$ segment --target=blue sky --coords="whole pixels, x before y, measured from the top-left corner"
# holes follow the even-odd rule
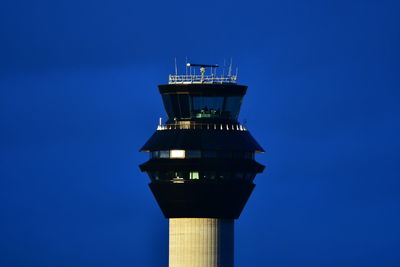
[[[236,266],[400,266],[400,191],[399,168],[400,134],[399,109],[400,34],[399,3],[395,1],[206,1],[198,2],[176,1],[2,1],[0,11],[0,210],[0,266],[167,266],[168,226],[147,187],[148,179],[137,166],[148,158],[138,150],[155,129],[160,116],[166,117],[156,85],[167,82],[167,76],[174,71],[174,57],[183,66],[186,56],[195,63],[221,64],[232,56],[234,66],[239,65],[239,82],[249,86],[239,117],[267,152],[256,159],[268,168],[256,178],[256,188],[236,226],[235,254]]]

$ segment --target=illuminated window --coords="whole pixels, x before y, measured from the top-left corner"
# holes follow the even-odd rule
[[[199,179],[199,172],[190,172],[190,174],[189,178],[192,179]]]
[[[175,172],[174,175],[173,179],[183,179],[184,177],[184,173],[180,172]]]
[[[171,150],[170,153],[170,158],[185,158],[185,150]]]
[[[173,183],[181,183],[185,182],[182,180],[185,178],[185,174],[182,172],[175,172],[173,177],[172,180]]]

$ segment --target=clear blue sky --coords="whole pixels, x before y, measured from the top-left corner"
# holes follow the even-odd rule
[[[182,67],[186,55],[195,63],[221,64],[231,57],[239,67],[239,82],[250,86],[239,117],[267,152],[257,159],[268,167],[264,173],[256,178],[256,188],[236,226],[235,266],[400,266],[400,140],[399,74],[400,70],[400,1],[371,0],[279,1],[90,1],[83,0],[33,1],[4,0],[0,6],[0,266],[38,266],[43,267],[66,266],[139,266],[154,267],[167,265],[168,243],[168,226],[147,186],[149,179],[136,167],[148,158],[138,150],[155,130],[159,116],[165,116],[156,85],[167,82],[167,75],[174,71],[173,61],[176,56]]]

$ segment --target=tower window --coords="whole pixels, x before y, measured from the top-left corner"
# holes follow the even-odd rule
[[[203,157],[206,158],[215,158],[216,156],[216,151],[203,151]]]
[[[185,150],[171,150],[170,153],[170,158],[185,158]]]
[[[187,150],[186,153],[186,158],[200,158],[201,156],[201,151],[199,150]]]
[[[150,158],[170,158],[174,159],[195,158],[222,158],[229,159],[227,158],[246,159],[254,159],[254,152],[245,151],[247,152],[239,151],[222,151],[208,150],[204,151],[198,150],[163,150],[159,151],[150,151]]]
[[[158,158],[159,156],[159,151],[153,151],[150,153],[150,157],[153,158]]]
[[[183,178],[187,177],[187,173],[181,172],[174,172],[173,179],[185,179]]]
[[[163,150],[161,151],[160,152],[160,158],[169,158],[170,156],[170,151],[168,150]]]
[[[244,155],[245,158],[248,159],[254,159],[254,153],[250,152],[245,152]]]
[[[238,151],[234,151],[232,155],[233,155],[233,158],[243,158],[244,157],[243,152]]]
[[[232,158],[232,152],[230,151],[217,151],[217,157],[220,158]]]
[[[189,177],[191,179],[199,179],[199,172],[190,172]]]
[[[209,172],[204,172],[202,173],[202,177],[205,179],[214,179],[216,178],[216,174],[215,172],[211,172],[207,171]]]
[[[243,173],[239,172],[235,172],[237,173],[234,173],[234,178],[237,179],[243,179]]]
[[[230,173],[228,172],[220,172],[218,176],[220,179],[229,179],[230,177]]]

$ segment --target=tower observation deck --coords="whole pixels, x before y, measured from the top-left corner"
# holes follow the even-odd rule
[[[150,178],[149,186],[164,215],[170,222],[169,267],[186,267],[190,266],[207,267],[233,267],[233,240],[234,220],[239,217],[255,186],[253,182],[256,175],[264,170],[264,166],[255,161],[255,153],[265,152],[246,128],[238,122],[238,118],[243,97],[246,93],[247,86],[237,84],[237,75],[217,75],[215,69],[218,65],[188,64],[189,68],[200,68],[200,74],[170,75],[168,84],[163,84],[158,86],[168,118],[165,124],[158,124],[157,129],[139,151],[150,153],[150,160],[140,165],[141,171],[146,172]],[[206,68],[210,68],[210,74],[206,74]]]

